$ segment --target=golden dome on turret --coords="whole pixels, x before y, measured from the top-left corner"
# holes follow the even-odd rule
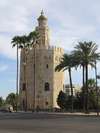
[[[42,9],[41,14],[38,19],[38,21],[41,20],[47,20],[47,19],[44,15],[44,13]]]

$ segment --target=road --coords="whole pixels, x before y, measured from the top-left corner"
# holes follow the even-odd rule
[[[4,113],[2,114],[1,112],[0,117],[0,133],[100,133],[100,117],[97,118],[96,116],[71,116],[64,114],[40,113],[11,113],[13,114]]]

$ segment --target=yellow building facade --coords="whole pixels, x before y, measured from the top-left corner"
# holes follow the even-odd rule
[[[41,109],[51,109],[57,107],[57,98],[60,91],[61,90],[63,90],[64,78],[64,74],[61,70],[61,72],[55,72],[55,68],[59,63],[61,59],[63,54],[64,54],[64,50],[62,48],[54,47],[50,46],[49,32],[48,21],[43,12],[41,12],[41,14],[38,19],[38,25],[35,30],[39,32],[40,39],[39,37],[39,44],[30,50],[29,50],[25,53],[26,52],[22,50],[21,52],[20,67],[20,105],[22,109],[22,110],[26,108],[32,110],[32,109],[36,109],[38,107]]]

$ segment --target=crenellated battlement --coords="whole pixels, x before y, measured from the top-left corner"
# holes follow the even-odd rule
[[[54,52],[60,53],[64,53],[64,49],[63,48],[54,46],[53,49]]]

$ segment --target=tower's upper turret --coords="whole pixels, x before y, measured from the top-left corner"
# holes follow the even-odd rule
[[[38,26],[36,28],[36,32],[37,30],[40,36],[39,42],[39,46],[43,48],[48,48],[49,44],[49,30],[47,21],[48,21],[44,14],[43,10],[42,9],[41,14],[37,20],[38,20]]]
[[[47,19],[44,15],[44,13],[42,9],[41,14],[38,19],[38,23],[40,27],[44,27],[47,26]]]

